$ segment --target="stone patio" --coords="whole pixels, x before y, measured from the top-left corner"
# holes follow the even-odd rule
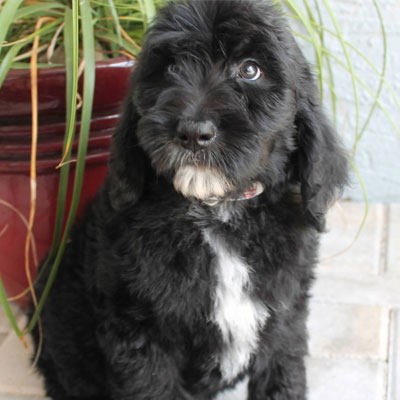
[[[309,400],[400,400],[400,205],[371,204],[365,226],[355,243],[349,248],[357,232],[364,213],[364,203],[340,202],[331,209],[328,225],[329,233],[323,236],[320,262],[314,287],[309,321],[310,339],[310,355],[308,359]],[[0,309],[0,400],[31,400],[44,398],[40,379],[30,370],[29,363],[30,351],[26,350],[11,331],[4,313]],[[244,400],[244,395],[239,396],[228,394],[223,397],[229,400]],[[24,316],[15,307],[21,325]]]

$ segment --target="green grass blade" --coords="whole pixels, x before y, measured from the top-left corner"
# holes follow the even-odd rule
[[[354,154],[358,144],[366,130],[369,124],[378,104],[378,100],[381,94],[384,84],[387,66],[387,39],[386,32],[382,15],[377,0],[373,0],[374,6],[377,12],[378,17],[382,33],[383,49],[382,70],[380,74],[380,80],[379,85],[377,91],[375,95],[375,100],[372,106],[365,122],[361,129],[361,130],[354,144],[355,149]]]
[[[335,128],[337,125],[337,106],[338,98],[336,93],[334,90],[330,90],[331,99],[332,113],[333,121]],[[329,80],[331,84],[330,87],[335,87],[335,82],[333,70],[330,58],[329,57],[325,57],[326,62],[328,71]]]
[[[12,64],[15,57],[19,52],[21,48],[26,44],[24,43],[17,43],[10,48],[3,59],[1,60],[0,67],[0,90],[1,88],[3,83]]]
[[[369,204],[368,197],[365,185],[363,180],[356,166],[353,161],[350,161],[351,166],[359,182],[361,189],[363,197],[364,203],[364,212],[360,223],[356,232],[354,236],[348,245],[337,253],[328,257],[331,258],[336,257],[350,250],[352,246],[356,243],[365,226],[366,222],[369,212]]]
[[[11,67],[13,69],[28,69],[30,68],[30,64],[26,62],[17,61],[19,62],[14,62]],[[42,63],[38,63],[37,66],[39,68],[55,68],[62,67],[65,65],[56,63],[52,64]]]
[[[138,0],[138,1],[143,18],[143,20],[144,28],[147,29],[148,25],[151,23],[155,16],[156,12],[156,10],[155,5],[153,0]]]
[[[147,24],[148,25],[151,23],[154,18],[156,14],[156,10],[155,5],[153,0],[143,0],[144,5],[145,13]]]
[[[14,316],[10,308],[7,298],[7,294],[6,294],[2,279],[0,273],[0,301],[13,329],[17,336],[20,337],[22,336],[22,333],[19,328],[17,324]]]
[[[328,0],[322,0],[328,12],[336,31],[343,50],[344,55],[347,63],[351,78],[352,85],[355,104],[355,137],[357,138],[359,134],[360,112],[360,106],[358,93],[356,76],[351,59],[349,55],[348,49],[345,41],[339,24],[336,18],[330,5]]]
[[[329,87],[330,91],[331,103],[333,122],[336,129],[337,126],[337,95],[334,89],[335,83],[334,75],[331,63],[330,58],[323,53],[323,57],[325,60],[330,83],[328,87]],[[316,8],[318,18],[319,26],[318,30],[319,32],[320,41],[323,47],[325,47],[325,32],[323,28],[323,19],[321,11],[318,0],[314,0],[315,10]]]
[[[320,7],[319,8],[319,4],[317,0],[314,0],[314,4],[317,14],[318,18],[318,22],[319,20],[321,27],[323,24],[323,19]],[[318,30],[321,44],[322,43],[324,43],[324,30],[320,28]],[[303,0],[306,1],[308,0]]]
[[[37,13],[45,12],[56,9],[65,8],[65,5],[61,4],[62,3],[50,2],[52,3],[38,4],[27,6],[22,8],[17,11],[14,18],[15,20],[33,16]]]
[[[348,247],[347,246],[347,250],[349,248],[356,242],[360,235],[366,223],[369,211],[369,204],[367,191],[363,180],[359,171],[357,167],[353,161],[351,161],[350,164],[360,184],[360,185],[362,192],[364,203],[364,213],[362,219],[362,220],[356,233],[352,241]]]
[[[72,10],[68,9],[65,15],[64,36],[65,62],[66,76],[66,133],[64,137],[63,154],[67,151],[65,161],[69,161],[71,156],[72,146],[68,146],[68,133],[72,133],[71,141],[74,141],[76,125],[76,92],[78,85],[78,62],[76,48],[77,44],[75,40],[74,29],[76,29],[74,22]],[[61,236],[62,225],[64,218],[70,167],[68,162],[60,168],[60,178],[58,194],[58,199],[56,215],[57,216],[55,226],[53,240],[52,255],[51,259],[53,259]]]
[[[323,63],[322,60],[322,56],[321,45],[316,38],[315,30],[310,22],[310,20],[306,17],[298,6],[295,0],[282,0],[292,12],[296,15],[303,25],[309,35],[314,48],[316,53],[316,61],[319,71],[318,78],[320,90],[322,88],[323,84],[322,68],[321,67]]]
[[[74,88],[77,88],[78,77],[77,72],[77,64],[74,34],[75,26],[73,20],[73,14],[72,10],[68,8],[65,12],[64,39],[65,58],[66,80],[66,130],[64,138],[63,150],[63,154],[67,151],[68,141],[68,133],[72,130],[72,141],[75,134],[75,116],[70,115],[74,112],[76,116],[76,98],[74,101],[74,94],[76,95],[76,91],[74,92]],[[38,279],[52,261],[53,263],[59,244],[64,218],[70,167],[68,162],[60,168],[60,176],[57,201],[56,218],[51,248],[44,264],[39,272]],[[72,149],[71,146],[64,160],[69,161]]]
[[[141,49],[137,47],[125,39],[123,38],[121,41],[121,48],[126,50],[132,54],[136,56],[139,54],[140,50]],[[114,43],[118,43],[118,38],[114,33],[110,32],[106,32],[102,33],[97,33],[96,36],[99,39],[103,39]]]
[[[0,55],[3,48],[2,46],[6,37],[8,31],[10,27],[14,21],[16,13],[23,0],[8,0],[3,7],[0,13]]]
[[[78,86],[79,50],[79,15],[78,0],[72,0],[72,11],[67,12],[65,21],[72,32],[72,43],[68,39],[66,43],[72,49],[68,49],[71,53],[71,63],[68,67],[72,69],[72,77],[71,82],[72,86],[71,91],[71,95],[69,99],[69,108],[73,111],[69,114],[69,118],[67,121],[68,131],[66,141],[66,145],[64,150],[62,162],[64,162],[67,155],[66,151],[70,149],[74,135],[76,118],[76,110]]]
[[[320,46],[316,46],[318,47],[314,47],[315,56],[317,64],[318,77],[320,93],[321,98],[323,99],[324,95],[323,75],[324,75],[323,59],[321,50]],[[317,32],[321,44],[323,44],[323,30],[316,28],[316,20],[314,15],[309,4],[308,0],[303,0],[303,3],[306,9],[308,17],[310,21],[311,25]]]
[[[109,6],[114,24],[115,33],[116,33],[118,39],[118,43],[121,47],[122,43],[122,38],[121,33],[120,24],[117,12],[115,6],[115,4],[113,0],[108,0]]]
[[[141,7],[138,3],[140,2],[140,0],[132,1],[120,2],[122,1],[118,0],[115,3],[115,7],[120,11],[127,10],[132,11],[136,11],[140,12]],[[92,0],[91,3],[92,4],[100,6],[106,7],[108,6],[107,1],[109,0],[102,1]],[[161,0],[164,1],[166,0]]]
[[[89,0],[80,0],[83,46],[83,53],[85,61],[85,66],[83,96],[82,113],[81,125],[75,174],[75,181],[72,198],[70,211],[68,217],[65,230],[53,265],[47,282],[37,308],[27,328],[27,332],[31,332],[35,325],[42,310],[52,286],[58,270],[67,242],[70,230],[74,221],[78,207],[84,172],[91,118],[94,92],[95,76],[95,54],[94,37],[91,10]]]

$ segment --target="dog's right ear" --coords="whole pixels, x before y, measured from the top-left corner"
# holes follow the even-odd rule
[[[301,193],[306,217],[319,232],[324,231],[325,215],[332,202],[337,199],[347,182],[348,159],[345,152],[333,129],[329,123],[320,103],[318,91],[316,86],[307,67],[298,87],[297,100],[297,113],[295,122],[297,130],[296,134],[297,150],[297,163],[296,167],[298,179],[301,185]]]
[[[137,202],[143,193],[144,187],[150,166],[149,160],[140,146],[138,140],[136,132],[138,122],[140,117],[134,104],[132,94],[134,89],[132,84],[128,97],[125,102],[122,114],[115,131],[112,140],[109,164],[109,169],[105,187],[112,207],[116,210],[128,208]]]

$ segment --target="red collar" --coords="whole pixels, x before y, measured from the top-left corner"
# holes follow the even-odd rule
[[[204,200],[203,203],[209,206],[215,206],[225,201],[238,201],[247,200],[255,197],[259,195],[264,192],[264,185],[260,182],[257,181],[253,183],[252,184],[246,191],[234,198],[225,198],[223,199],[214,197]]]

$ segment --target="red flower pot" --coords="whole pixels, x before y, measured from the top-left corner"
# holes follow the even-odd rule
[[[24,252],[27,230],[26,221],[29,217],[30,203],[30,163],[31,123],[30,78],[29,70],[11,70],[0,91],[0,273],[9,296],[16,296],[28,286],[25,270],[25,259]],[[38,261],[41,261],[50,248],[54,228],[59,178],[59,171],[55,168],[61,159],[65,122],[65,70],[61,68],[38,69],[39,123],[37,158],[37,201],[33,232],[33,248],[36,252]],[[106,173],[110,139],[117,120],[120,107],[128,87],[129,77],[134,61],[121,58],[98,63],[96,67],[96,83],[91,127],[81,199],[78,214],[93,198]],[[72,163],[68,194],[68,207],[72,192],[74,168]],[[32,275],[35,276],[34,257],[31,249],[30,261]],[[24,298],[18,303],[25,305],[28,299]],[[73,153],[77,147],[77,139],[73,146]]]

